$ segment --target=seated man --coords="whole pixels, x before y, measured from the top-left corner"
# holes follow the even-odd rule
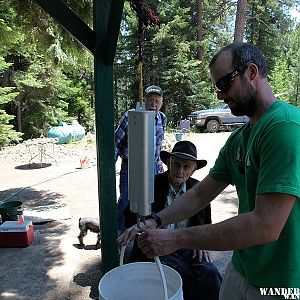
[[[152,205],[152,212],[158,212],[175,201],[178,197],[196,184],[199,181],[190,177],[196,170],[202,168],[207,164],[207,160],[197,160],[197,151],[195,145],[188,141],[180,141],[175,144],[171,153],[162,150],[160,154],[161,159],[168,167],[168,171],[155,176],[154,189],[154,201]],[[179,272],[183,280],[183,292],[185,300],[217,300],[222,279],[215,265],[211,262],[207,251],[186,249],[180,249],[171,254],[160,257],[161,262],[173,268]],[[211,209],[209,204],[203,209],[189,219],[178,223],[169,225],[168,228],[180,228],[207,224],[211,223]],[[142,261],[149,260],[142,253],[135,242],[129,260],[134,261]],[[124,211],[125,223],[125,227],[129,227],[136,223],[136,215],[130,211],[129,204]],[[123,244],[126,237],[126,232],[117,240]]]

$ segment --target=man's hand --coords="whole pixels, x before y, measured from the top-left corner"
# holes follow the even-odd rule
[[[207,262],[212,262],[210,255],[210,252],[206,250],[202,250],[196,249],[194,251],[193,258],[197,257],[198,254],[199,259],[199,263],[203,260]]]
[[[126,245],[129,240],[133,240],[137,235],[144,231],[148,229],[155,229],[157,225],[155,221],[156,220],[150,219],[144,222],[140,222],[140,229],[136,224],[124,231],[124,232],[117,240],[118,243],[123,246]]]
[[[141,234],[138,238],[138,245],[142,251],[148,258],[152,258],[156,256],[160,256],[167,255],[175,251],[180,248],[176,245],[176,240],[174,236],[175,230],[161,229],[157,229],[153,230],[147,230]]]

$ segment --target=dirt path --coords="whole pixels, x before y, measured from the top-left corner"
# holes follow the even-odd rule
[[[58,146],[56,150],[56,161],[48,159],[47,163],[52,163],[50,167],[33,169],[26,167],[30,157],[28,152],[20,147],[19,151],[8,150],[1,156],[0,171],[0,199],[18,200],[23,202],[25,217],[29,210],[39,208],[44,218],[54,218],[54,221],[43,224],[36,224],[34,228],[35,238],[33,244],[26,248],[0,249],[0,265],[1,269],[0,276],[0,299],[96,299],[98,295],[97,286],[101,275],[100,270],[101,252],[94,247],[96,239],[96,234],[89,234],[86,239],[87,247],[83,249],[78,248],[78,219],[85,216],[98,217],[97,169],[93,164],[95,152],[95,145],[83,143],[76,146],[70,144],[70,148]],[[89,168],[80,169],[79,158],[87,154],[91,161]]]
[[[87,246],[83,249],[77,248],[78,222],[78,217],[98,217],[97,169],[93,164],[95,160],[95,145],[84,143],[75,147],[61,147],[56,156],[56,162],[51,161],[51,167],[37,169],[19,168],[28,162],[28,153],[11,150],[0,154],[0,199],[3,200],[14,195],[10,200],[19,200],[23,202],[24,208],[29,210],[39,207],[45,210],[44,214],[49,216],[54,213],[56,220],[45,224],[35,225],[35,239],[31,247],[16,249],[0,249],[0,283],[0,299],[98,299],[98,285],[101,275],[100,270],[101,252],[95,248],[96,234],[89,233],[85,239]],[[191,134],[184,137],[196,143],[199,152],[198,157],[208,159],[208,166],[196,172],[194,177],[201,180],[212,165],[220,148],[228,137],[228,133],[216,134]],[[212,204],[213,222],[217,222],[236,214],[237,199],[234,189],[232,187],[225,190]],[[222,274],[224,272],[226,265],[231,256],[231,252],[214,252],[213,257]],[[85,169],[79,169],[79,158],[85,155],[90,158],[90,167]]]

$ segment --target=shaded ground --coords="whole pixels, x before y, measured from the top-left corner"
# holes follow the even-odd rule
[[[97,171],[93,163],[95,155],[95,144],[83,142],[69,147],[55,145],[54,158],[44,157],[48,160],[44,163],[52,165],[44,168],[33,168],[27,167],[30,156],[26,148],[19,147],[16,152],[9,148],[1,157],[0,172],[0,199],[18,200],[23,202],[24,214],[33,209],[41,212],[46,220],[51,214],[54,221],[43,224],[35,224],[34,229],[35,238],[33,244],[26,248],[4,248],[0,249],[0,299],[96,299],[98,295],[97,286],[101,276],[100,269],[101,254],[99,249],[95,249],[96,235],[92,233],[87,236],[85,249],[79,249],[77,242],[79,217],[87,216],[98,217]],[[90,160],[89,168],[79,169],[81,156],[88,156]],[[39,156],[33,163],[40,165]]]
[[[43,163],[52,165],[42,168],[34,168],[26,167],[30,158],[26,148],[19,150],[10,149],[5,152],[0,152],[0,200],[22,200],[25,211],[41,209],[45,218],[50,216],[55,220],[42,224],[36,224],[34,228],[35,238],[33,244],[26,248],[0,248],[0,299],[98,299],[98,284],[101,277],[100,269],[101,257],[101,251],[95,248],[96,234],[92,233],[88,234],[85,241],[87,246],[82,249],[78,246],[78,217],[98,217],[97,174],[95,164],[95,145],[84,141],[82,143],[68,147],[55,145],[54,158],[49,158]],[[194,174],[196,178],[202,179],[212,165],[218,151],[228,136],[227,132],[218,134],[194,134],[185,136],[197,145],[200,158],[208,159],[208,166]],[[236,195],[233,188],[228,188],[212,205],[214,223],[234,215],[236,211]],[[231,251],[226,252],[214,252],[213,257],[222,274],[231,255]],[[88,168],[80,169],[80,157],[88,156],[90,161]],[[37,159],[36,164],[41,164]]]

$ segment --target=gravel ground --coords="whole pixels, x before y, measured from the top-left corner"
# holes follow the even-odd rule
[[[97,217],[99,209],[98,204],[96,157],[96,147],[94,137],[73,144],[65,145],[60,145],[44,142],[42,150],[45,154],[42,161],[42,169],[40,159],[41,141],[35,140],[9,147],[0,150],[0,200],[6,199],[13,196],[13,200],[22,200],[25,210],[34,207],[67,207],[69,211],[69,216],[52,222],[35,226],[35,239],[33,244],[27,248],[13,249],[0,248],[0,282],[0,299],[75,299],[98,299],[98,284],[101,277],[100,267],[101,257],[101,252],[95,248],[96,235],[92,233],[88,234],[85,241],[87,246],[82,249],[78,248],[78,217]],[[184,138],[195,143],[198,150],[198,157],[208,161],[208,165],[195,173],[193,177],[201,180],[207,173],[214,162],[219,150],[230,133],[218,133],[216,134],[186,134]],[[213,222],[218,222],[236,214],[237,206],[237,197],[233,187],[228,187],[212,204],[212,212]],[[231,251],[224,252],[213,252],[213,258],[222,275],[231,256]],[[174,134],[168,134],[163,149],[170,150],[176,141]],[[87,158],[87,168],[80,168],[80,160]],[[118,193],[118,176],[116,176],[117,195]],[[116,165],[117,172],[120,166],[119,160]]]
[[[86,137],[80,141],[69,144],[54,144],[53,139],[49,138],[36,139],[28,140],[19,144],[7,147],[3,147],[0,151],[0,161],[9,163],[10,162],[15,162],[28,164],[31,159],[31,164],[37,164],[41,163],[41,154],[43,152],[42,163],[50,163],[55,164],[73,162],[76,157],[79,163],[80,157],[84,158],[86,155],[92,163],[96,161],[96,148],[95,137],[93,136],[88,139]]]

